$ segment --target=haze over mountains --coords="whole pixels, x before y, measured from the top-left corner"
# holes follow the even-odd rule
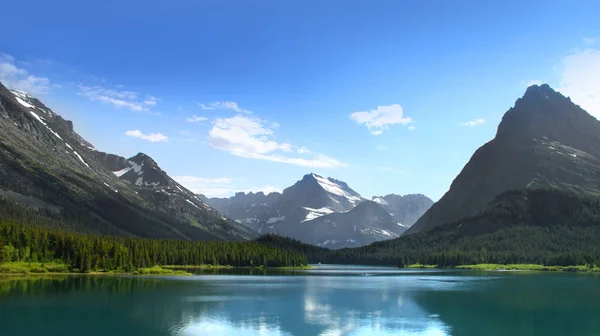
[[[0,195],[11,201],[54,213],[53,220],[78,231],[146,237],[163,238],[215,240],[245,240],[255,237],[256,233],[247,227],[228,219],[203,202],[195,195],[173,180],[149,157],[141,153],[129,159],[98,151],[93,146],[74,131],[73,124],[54,112],[37,99],[22,91],[11,91],[0,85]]]
[[[374,201],[367,200],[348,186],[345,182],[312,173],[306,175],[300,180],[280,193],[238,193],[230,198],[207,198],[201,196],[206,202],[229,217],[241,223],[248,225],[260,233],[274,233],[298,239],[304,242],[329,248],[354,247],[386,239],[396,238],[434,203],[424,195],[409,195],[405,196],[389,195],[382,197],[374,197]]]

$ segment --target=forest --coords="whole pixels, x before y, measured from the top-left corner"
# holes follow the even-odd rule
[[[281,250],[274,247],[253,242],[211,242],[133,238],[75,233],[66,231],[0,221],[0,264],[4,262],[55,262],[67,264],[73,272],[106,271],[114,270],[128,272],[143,268],[165,265],[217,265],[267,267],[278,267],[303,266],[307,264],[306,256],[298,252],[289,250]]]
[[[529,189],[512,191],[500,195],[478,215],[440,226],[429,232],[421,233],[351,249],[331,250],[303,243],[297,240],[273,235],[265,235],[251,242],[210,242],[132,238],[75,233],[63,228],[60,215],[44,217],[42,213],[0,200],[0,261],[62,261],[77,271],[86,272],[92,270],[131,270],[158,265],[215,265],[279,267],[284,266],[301,266],[312,263],[366,264],[404,266],[418,264],[446,267],[477,264],[532,264],[557,266],[600,265],[600,202],[595,198],[583,196],[555,189]]]

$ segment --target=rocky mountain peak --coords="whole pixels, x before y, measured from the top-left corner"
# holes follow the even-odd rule
[[[529,86],[522,98],[517,99],[514,106],[505,113],[498,127],[496,138],[505,141],[526,139],[528,141],[535,139],[545,138],[563,143],[577,141],[580,135],[586,136],[596,134],[598,121],[565,96],[554,90],[548,84]],[[571,134],[577,129],[579,134]]]

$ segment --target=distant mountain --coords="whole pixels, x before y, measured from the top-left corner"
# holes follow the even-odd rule
[[[364,201],[351,210],[344,212],[336,212],[322,216],[306,222],[302,224],[301,229],[295,232],[295,238],[315,245],[334,249],[345,247],[356,247],[366,245],[376,241],[397,238],[407,229],[403,225],[398,222],[386,211],[378,204],[372,201]]]
[[[230,218],[253,228],[261,234],[272,233],[298,239],[306,243],[332,248],[350,247],[364,245],[378,240],[395,238],[407,228],[375,202],[368,201],[342,181],[312,173],[306,175],[300,180],[280,193],[238,193],[230,198],[216,198],[206,199],[206,202]],[[391,203],[389,208],[397,211],[395,215],[413,224],[412,216],[424,213],[422,197],[387,195]],[[407,207],[416,207],[416,209],[402,208]]]
[[[208,205],[191,192],[171,179],[149,156],[141,153],[129,159],[99,151],[74,131],[72,122],[64,119],[31,95],[21,91],[10,91],[0,83],[0,197],[34,208],[54,212],[51,223],[60,223],[67,228],[80,231],[143,237],[215,240],[245,240],[257,236],[250,228],[226,218]],[[10,220],[10,216],[6,213],[1,219]]]
[[[528,88],[523,97],[517,100],[514,107],[507,111],[498,127],[495,138],[478,149],[453,182],[448,192],[436,203],[408,230],[406,234],[428,231],[444,223],[457,221],[463,218],[476,215],[500,194],[507,191],[529,188],[548,187],[561,189],[579,195],[595,197],[600,196],[600,122],[567,98],[545,84],[540,86],[535,85]]]
[[[411,194],[403,196],[392,194],[384,196],[375,196],[371,199],[392,215],[393,219],[406,227],[412,226],[434,203],[429,197],[421,194]]]

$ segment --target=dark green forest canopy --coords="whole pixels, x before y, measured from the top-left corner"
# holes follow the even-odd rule
[[[415,234],[358,248],[337,250],[330,250],[275,235],[265,235],[252,242],[197,242],[173,240],[162,240],[79,234],[47,227],[63,227],[60,215],[45,211],[34,211],[0,200],[0,246],[11,245],[18,249],[29,247],[31,256],[39,260],[62,259],[79,269],[125,269],[156,265],[216,264],[238,266],[299,266],[311,262],[354,264],[407,265],[417,263],[451,267],[457,265],[488,263],[508,264],[527,263],[564,266],[600,264],[600,202],[595,198],[585,197],[555,189],[527,189],[507,192],[498,196],[485,210],[475,216],[440,226],[429,232]]]
[[[78,233],[66,230],[65,219],[58,214],[45,210],[36,211],[4,200],[0,200],[0,257],[0,262],[17,260],[46,262],[60,260],[81,271],[98,270],[129,270],[157,265],[200,265],[204,264],[240,266],[267,266],[271,267],[288,266],[302,266],[307,264],[306,257],[300,252],[282,249],[254,242],[211,242],[137,238]]]

